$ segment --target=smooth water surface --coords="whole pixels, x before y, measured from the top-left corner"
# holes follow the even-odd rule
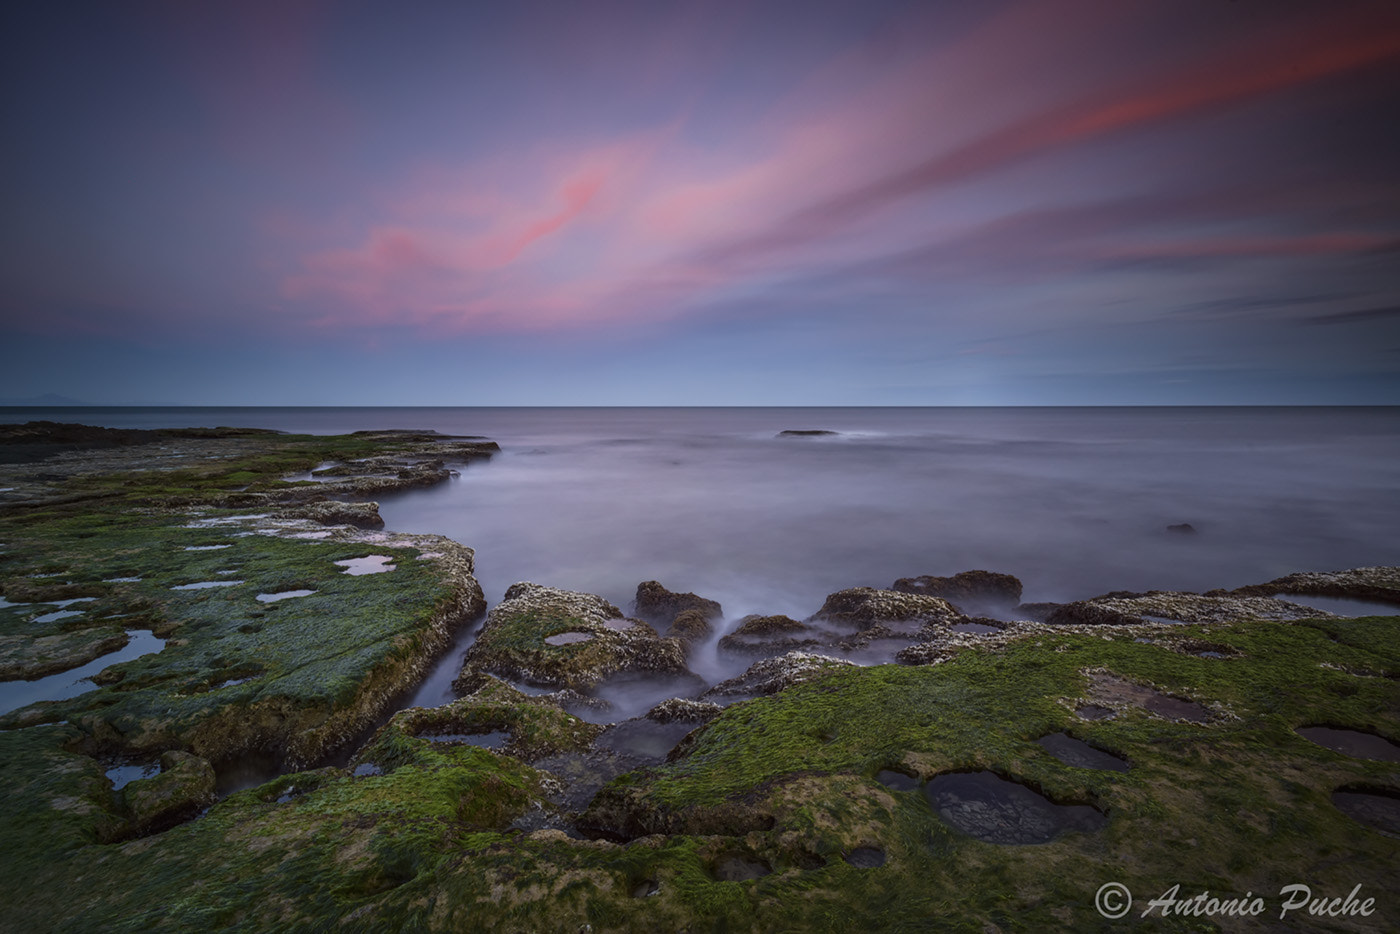
[[[89,679],[109,666],[159,651],[164,648],[165,641],[147,630],[131,630],[125,646],[85,664],[66,671],[32,680],[0,681],[0,715],[43,701],[65,700],[95,689],[96,685]]]
[[[390,530],[443,533],[477,549],[478,576],[492,601],[517,579],[597,592],[626,609],[638,582],[650,579],[719,599],[731,619],[753,612],[809,616],[829,592],[856,585],[888,586],[898,577],[982,568],[1017,574],[1026,584],[1025,600],[1068,600],[1116,589],[1208,589],[1261,582],[1292,571],[1400,563],[1400,498],[1394,495],[1393,464],[1400,460],[1400,408],[1221,408],[150,408],[53,408],[0,410],[5,422],[41,418],[129,427],[239,425],[325,433],[375,428],[417,428],[493,438],[503,449],[492,461],[472,463],[451,485],[387,498],[380,509]],[[792,428],[838,431],[828,437],[776,437]],[[1172,535],[1165,527],[1190,522],[1198,536]]]

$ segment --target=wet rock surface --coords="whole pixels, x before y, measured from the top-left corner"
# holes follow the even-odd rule
[[[1219,719],[1220,715],[1197,702],[1173,696],[1144,685],[1134,683],[1109,672],[1089,672],[1089,696],[1096,706],[1122,712],[1132,707],[1138,707],[1164,719],[1181,720],[1202,724],[1210,723]]]
[[[709,618],[701,609],[684,609],[676,615],[666,634],[668,637],[677,639],[688,651],[698,644],[704,642],[710,635],[713,628]]]
[[[1106,751],[1101,750],[1061,732],[1049,734],[1036,740],[1037,744],[1063,763],[1080,768],[1126,772],[1130,767],[1129,763],[1122,758]]]
[[[674,698],[662,702],[649,710],[645,716],[649,719],[662,723],[682,722],[694,725],[706,723],[718,716],[725,708],[715,703],[678,698]]]
[[[953,773],[936,776],[925,785],[929,802],[942,818],[958,830],[979,840],[1002,845],[1045,844],[1066,832],[1094,833],[1107,823],[1103,814],[1090,806],[1056,804],[1030,788],[987,771],[972,773]]]
[[[908,791],[917,790],[921,783],[917,777],[901,771],[889,769],[878,771],[875,779],[886,787],[896,791]]]
[[[858,847],[843,855],[846,862],[855,867],[864,869],[877,868],[884,865],[886,861],[886,854],[884,850],[873,847]]]
[[[1300,727],[1296,732],[1309,741],[1349,756],[1387,762],[1400,762],[1400,746],[1385,738],[1372,733],[1350,729],[1321,726]]]
[[[1341,812],[1359,823],[1390,837],[1400,838],[1400,791],[1362,788],[1340,789],[1331,795],[1334,806]]]
[[[324,525],[347,525],[359,528],[374,529],[384,528],[384,522],[378,511],[378,503],[371,502],[357,503],[324,501],[303,504],[292,508],[281,510],[277,515],[282,518],[298,518]]]

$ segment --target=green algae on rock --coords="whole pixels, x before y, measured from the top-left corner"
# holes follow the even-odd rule
[[[321,502],[306,504],[306,490],[278,478],[294,467],[308,468],[331,457],[389,456],[407,462],[443,456],[469,460],[487,453],[479,441],[437,444],[427,435],[313,437],[237,431],[138,433],[113,440],[98,429],[94,448],[74,426],[41,426],[23,437],[31,454],[35,437],[57,439],[63,453],[42,461],[17,457],[0,469],[17,491],[0,510],[7,548],[0,558],[0,650],[10,677],[69,671],[126,644],[128,631],[148,629],[165,642],[161,651],[103,667],[80,694],[31,704],[0,717],[0,746],[20,736],[59,736],[67,752],[109,758],[192,754],[217,765],[254,751],[293,766],[314,761],[374,723],[390,700],[414,682],[454,629],[485,609],[470,550],[441,537],[374,534],[349,525],[324,526],[332,516]],[[379,551],[396,561],[396,573],[375,581],[347,575],[334,562],[356,558]],[[248,488],[269,510],[252,514],[223,508],[233,482]],[[180,466],[150,470],[163,439],[179,438]],[[136,826],[160,825],[174,810],[145,805]],[[255,594],[315,590],[298,601],[261,603]],[[336,504],[347,521],[364,514],[355,504]],[[220,588],[182,589],[192,581],[228,584]],[[77,603],[72,613],[44,613],[56,606]],[[57,733],[40,725],[62,723]],[[129,798],[141,800],[139,784]]]
[[[469,678],[478,670],[533,684],[580,690],[593,687],[617,672],[687,673],[684,651],[678,639],[660,638],[652,627],[637,619],[623,630],[607,624],[623,616],[619,609],[596,595],[563,590],[522,581],[507,589],[504,600],[490,611],[484,627],[466,657],[462,678]],[[576,633],[583,638],[548,642],[552,637]]]
[[[1136,892],[1157,894],[1173,884],[1268,893],[1304,873],[1315,891],[1385,892],[1400,865],[1395,842],[1332,804],[1337,789],[1400,789],[1393,765],[1334,754],[1292,733],[1298,725],[1320,720],[1400,736],[1400,687],[1392,679],[1349,676],[1343,666],[1395,671],[1400,662],[1400,618],[1181,627],[1183,637],[1209,639],[1240,651],[1228,666],[1110,633],[1031,631],[997,645],[963,647],[938,667],[830,665],[815,679],[729,707],[708,721],[672,760],[612,781],[589,809],[581,826],[610,840],[579,840],[558,829],[511,829],[549,794],[549,776],[511,755],[464,745],[435,745],[413,734],[441,716],[443,727],[521,729],[521,719],[549,710],[496,680],[480,680],[472,696],[444,711],[405,712],[361,753],[385,771],[358,777],[329,768],[230,796],[198,821],[128,843],[102,844],[71,831],[115,820],[94,803],[101,772],[60,751],[39,788],[31,765],[5,763],[22,800],[56,830],[45,862],[0,884],[47,879],[16,903],[15,923],[163,930],[239,925],[247,927],[530,931],[720,929],[738,931],[918,928],[933,923],[951,930],[1081,930],[1099,925],[1092,893],[1105,880],[1119,880]],[[991,771],[1038,789],[1054,801],[1091,805],[1107,818],[1103,828],[1026,846],[983,843],[943,820],[921,793],[886,787],[876,777],[891,770],[925,779],[958,771]],[[1168,721],[1131,708],[1112,721],[1079,724],[1069,706],[1091,688],[1084,671],[1099,670],[1229,706],[1236,718],[1205,724]],[[1061,763],[1034,742],[1045,733],[1063,730],[1132,758],[1132,772],[1098,772]],[[548,711],[539,733],[570,744],[591,729]],[[727,882],[716,869],[734,859],[765,866],[762,878]],[[82,888],[60,892],[61,880],[82,876]],[[846,857],[879,851],[881,861]]]

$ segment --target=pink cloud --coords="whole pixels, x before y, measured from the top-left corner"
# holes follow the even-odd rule
[[[865,49],[852,50],[782,99],[766,119],[731,127],[720,140],[696,140],[679,120],[646,132],[599,139],[537,141],[464,165],[420,168],[370,199],[378,216],[368,224],[344,226],[337,247],[311,245],[280,285],[285,299],[327,309],[316,319],[328,327],[408,326],[432,333],[540,330],[667,315],[777,277],[882,253],[938,230],[952,238],[990,224],[1014,195],[994,193],[972,206],[951,197],[991,175],[1118,134],[1172,125],[1400,55],[1400,31],[1384,22],[1346,22],[1325,12],[1294,18],[1259,36],[1245,33],[1193,56],[1193,37],[1166,34],[1140,64],[1116,49],[1158,26],[1134,4],[1019,4],[940,45],[879,62]],[[1198,249],[1217,255],[1316,253],[1362,248],[1376,237],[1359,232],[1130,245],[1123,253]],[[1086,13],[1093,13],[1096,30],[1082,29]],[[917,218],[899,213],[917,204]]]

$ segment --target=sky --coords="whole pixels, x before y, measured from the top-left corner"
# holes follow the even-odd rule
[[[92,405],[843,405],[1400,404],[1400,5],[1390,0],[1085,0],[864,2],[179,2],[10,3],[0,15],[0,271],[1,401],[57,394]]]

